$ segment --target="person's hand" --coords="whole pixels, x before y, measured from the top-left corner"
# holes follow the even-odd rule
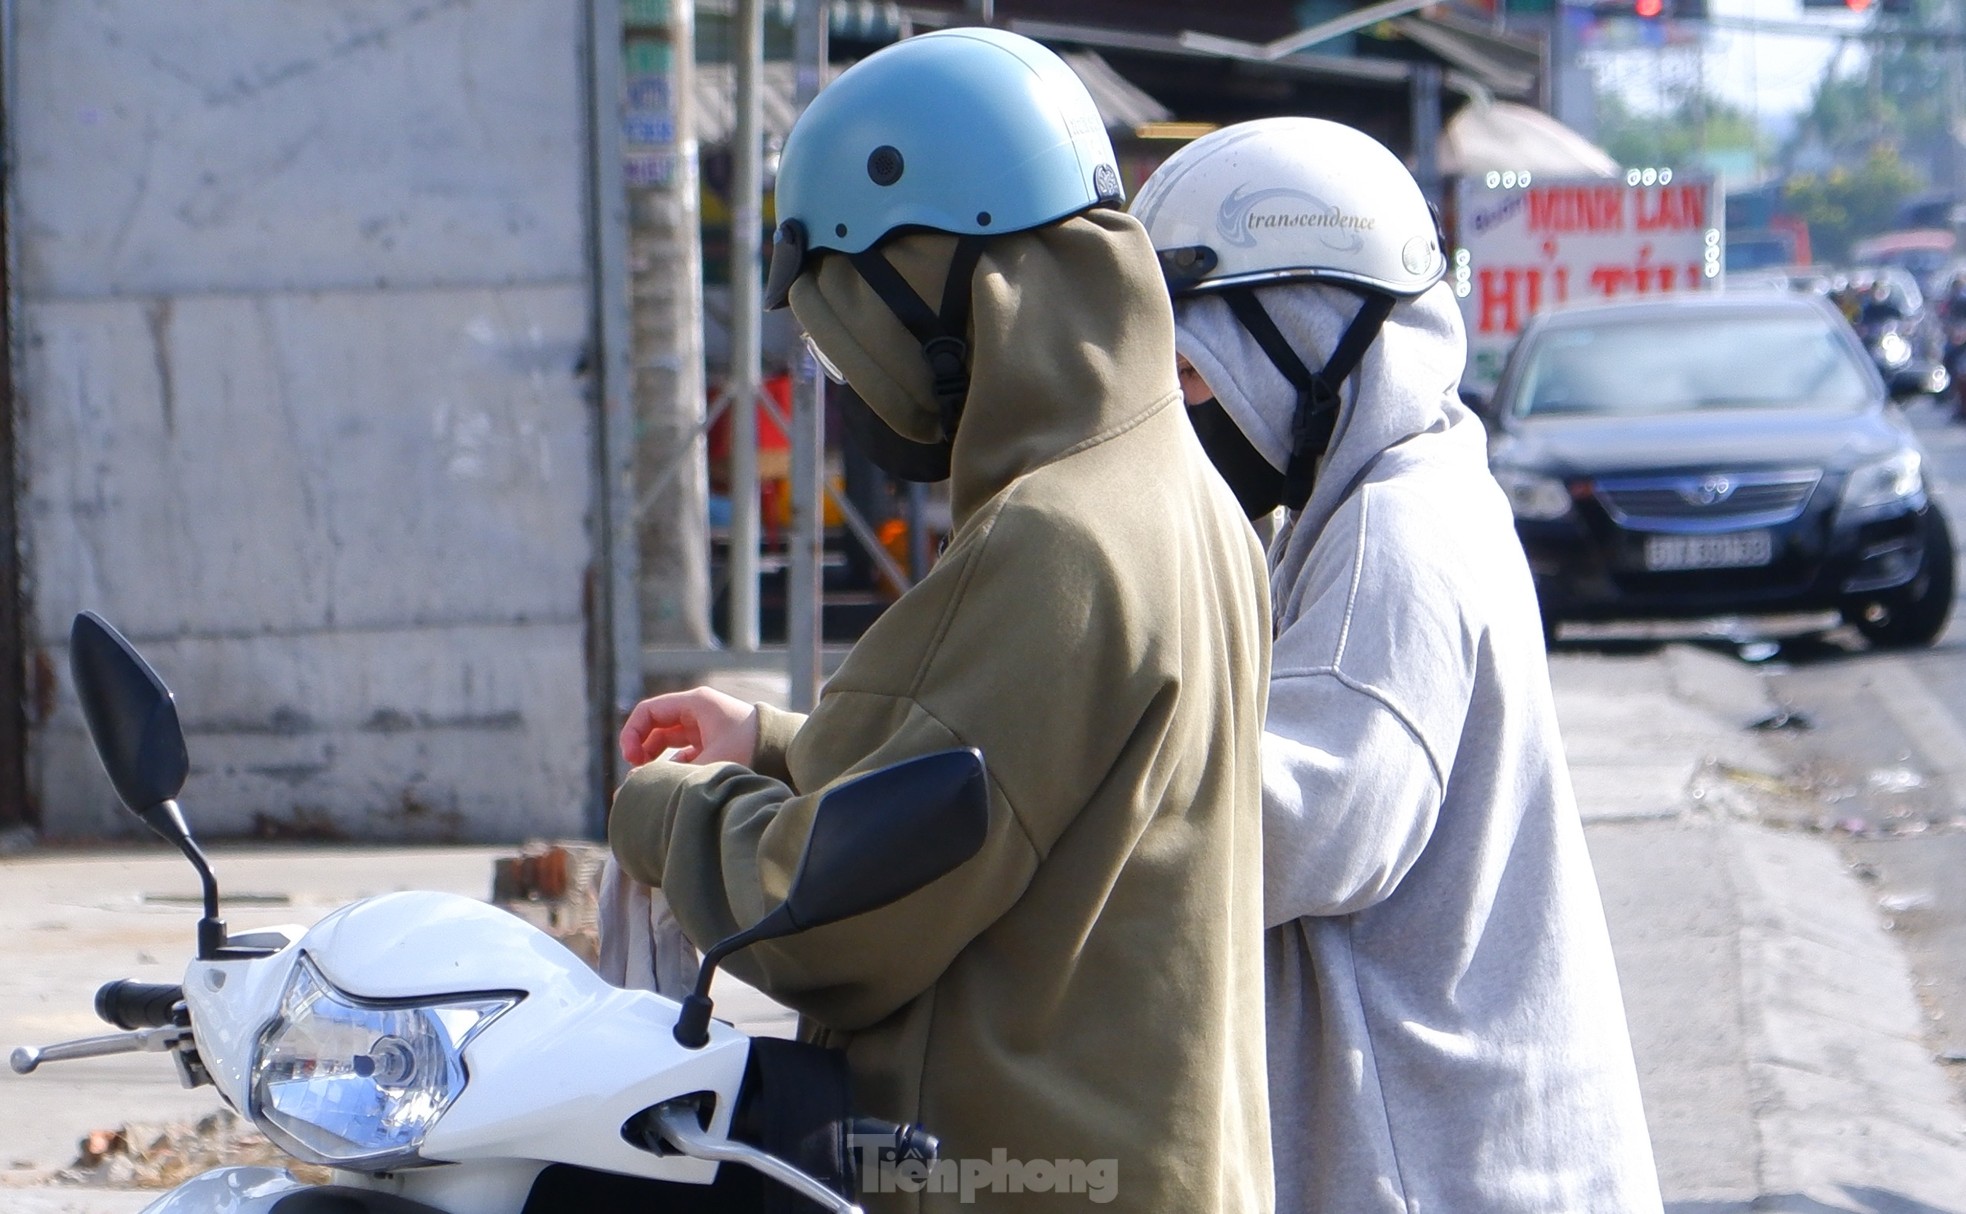
[[[621,755],[630,766],[639,766],[674,750],[667,758],[680,763],[704,764],[724,761],[749,764],[754,756],[760,729],[755,706],[708,687],[698,687],[687,691],[660,695],[641,701],[632,711],[620,735]]]

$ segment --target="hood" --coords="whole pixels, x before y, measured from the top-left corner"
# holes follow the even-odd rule
[[[991,239],[973,277],[969,395],[952,451],[951,500],[957,525],[1017,477],[1177,401],[1172,314],[1151,244],[1139,222],[1123,212],[1097,208],[1053,225]],[[799,322],[878,416],[903,437],[923,443],[939,441],[938,412],[921,346],[843,256],[829,254],[791,287],[790,304]],[[936,232],[902,236],[880,246],[890,262],[932,308],[939,300],[956,239]]]
[[[1467,352],[1461,315],[1449,287],[1443,283],[1397,305],[1358,367],[1342,386],[1339,419],[1305,510],[1289,517],[1271,544],[1271,567],[1279,583],[1287,583],[1282,566],[1305,556],[1357,477],[1382,451],[1416,434],[1480,425],[1458,399],[1457,390]],[[1193,365],[1259,452],[1280,471],[1286,465],[1297,394],[1220,298],[1200,295],[1182,300],[1177,311],[1177,350]],[[1356,292],[1315,283],[1293,283],[1258,289],[1258,295],[1278,327],[1311,371],[1321,369],[1361,306]]]

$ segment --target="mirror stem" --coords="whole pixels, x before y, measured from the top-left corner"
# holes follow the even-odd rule
[[[714,974],[724,958],[753,943],[784,936],[799,929],[788,904],[782,904],[750,928],[717,942],[706,951],[700,966],[695,990],[683,1000],[673,1032],[674,1039],[685,1048],[698,1049],[707,1044],[709,1023],[713,1006],[709,993]]]
[[[199,960],[212,960],[219,956],[226,943],[226,927],[218,912],[219,904],[217,882],[208,860],[191,835],[175,800],[165,800],[138,815],[155,832],[179,848],[192,864],[201,879],[204,913],[197,926]]]
[[[694,991],[683,999],[673,1033],[675,1040],[687,1049],[699,1049],[708,1043],[708,1032],[713,1006],[709,991],[715,971],[726,956],[750,942],[748,933],[741,933],[714,944],[704,955]]]

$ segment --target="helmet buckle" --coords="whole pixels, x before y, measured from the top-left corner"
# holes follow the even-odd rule
[[[953,435],[969,385],[969,373],[967,367],[967,343],[963,339],[951,336],[940,336],[925,342],[922,347],[931,372],[932,390],[942,410],[945,434]]]

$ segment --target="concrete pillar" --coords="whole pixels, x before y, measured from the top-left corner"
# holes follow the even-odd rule
[[[694,127],[694,0],[629,4],[624,45],[627,64],[624,154],[631,219],[628,257],[632,298],[637,487],[640,495],[636,534],[640,560],[638,587],[640,630],[644,644],[706,648],[710,643],[706,464],[702,432],[706,392],[701,318],[703,313],[699,170]]]

